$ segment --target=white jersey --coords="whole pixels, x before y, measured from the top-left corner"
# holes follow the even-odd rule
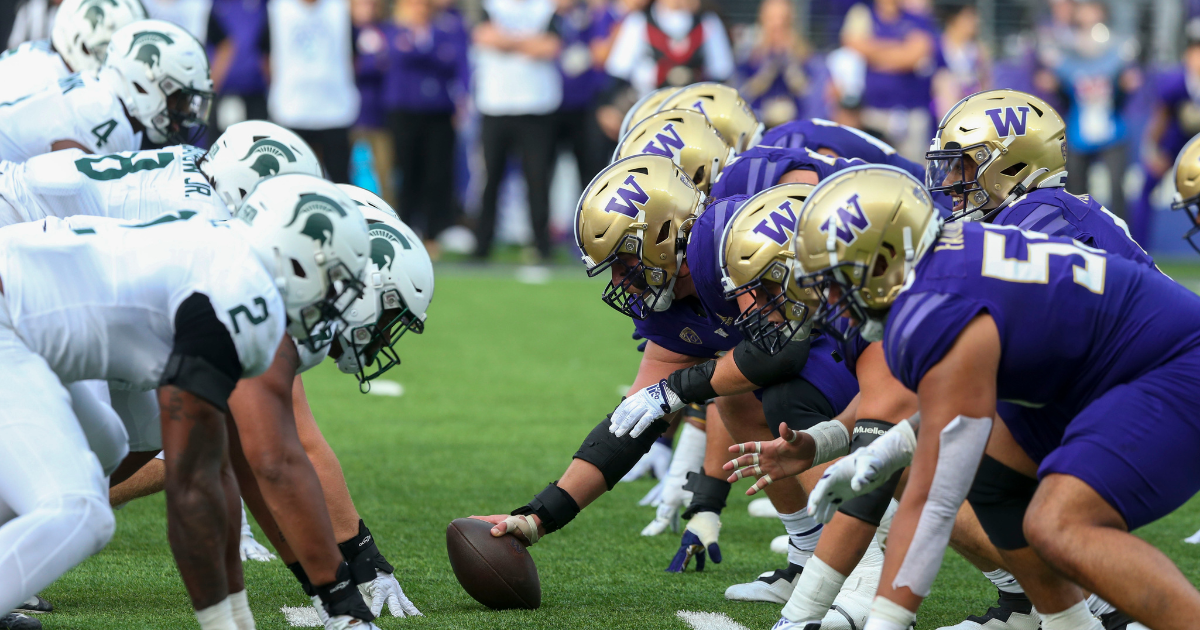
[[[61,56],[53,50],[48,40],[37,40],[22,43],[17,47],[0,55],[0,102],[8,102],[39,91],[51,86],[71,73]]]
[[[54,142],[65,140],[77,142],[90,153],[107,153],[140,149],[142,132],[135,133],[121,103],[102,73],[100,79],[72,73],[43,90],[0,103],[0,160],[23,162],[37,155],[49,153]]]
[[[235,222],[214,222],[195,219],[132,224],[98,217],[77,217],[65,220],[55,218],[0,228],[0,275],[9,317],[24,344],[45,359],[62,382],[93,379],[107,379],[113,386],[134,390],[156,389],[174,345],[176,311],[182,302],[196,292],[208,297],[217,316],[231,336],[246,379],[267,370],[283,337],[286,318],[283,301],[269,273],[256,257]]]
[[[189,212],[203,219],[225,220],[231,215],[195,162],[205,154],[203,149],[186,145],[178,145],[155,150],[98,155],[87,155],[77,149],[57,151],[34,157],[23,163],[0,162],[0,226],[18,222],[35,221],[48,217],[66,217],[84,215],[147,221],[168,212]]]

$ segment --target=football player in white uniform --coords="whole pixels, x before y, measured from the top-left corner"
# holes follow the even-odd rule
[[[60,4],[55,16],[50,39],[25,42],[0,56],[0,102],[7,102],[53,85],[56,81],[76,72],[94,75],[103,63],[111,37],[115,31],[135,21],[148,18],[145,9],[138,0],[66,0]]]
[[[144,134],[154,144],[177,144],[202,130],[211,106],[213,88],[205,51],[196,39],[178,26],[159,20],[143,20],[128,25],[113,34],[104,64],[95,78],[81,74],[68,75],[46,89],[0,103],[0,159],[18,162],[52,151],[75,147],[91,153],[137,150]]]
[[[308,177],[283,191],[265,191],[252,224],[213,224],[196,220],[129,225],[97,218],[55,219],[0,229],[0,373],[0,430],[9,453],[0,464],[0,500],[6,520],[0,531],[0,612],[8,610],[104,545],[114,526],[99,461],[88,449],[63,382],[101,378],[134,389],[159,389],[166,456],[169,530],[173,551],[203,628],[251,627],[235,544],[230,558],[229,535],[236,542],[238,504],[226,452],[224,412],[238,379],[262,373],[270,366],[286,330],[303,343],[314,344],[313,332],[322,329],[357,292],[368,249],[365,223],[351,202],[328,183]],[[317,590],[332,609],[348,599],[330,575]],[[73,270],[69,277],[55,272],[65,266]]]

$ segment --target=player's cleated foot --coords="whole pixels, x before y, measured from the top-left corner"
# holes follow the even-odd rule
[[[971,616],[957,625],[942,628],[938,630],[1038,630],[1040,626],[1040,618],[1027,596],[1023,593],[1009,593],[1002,591],[998,591],[999,597],[997,603],[981,616]]]
[[[1120,611],[1115,610],[1101,615],[1100,620],[1105,630],[1148,630],[1147,627],[1135,621],[1126,614]]]
[[[870,611],[881,575],[884,557],[877,540],[873,539],[865,554],[843,584],[830,609],[822,621],[821,630],[859,630],[863,628]]]
[[[374,623],[365,621],[348,615],[341,615],[329,618],[324,624],[325,630],[380,630]]]
[[[16,607],[15,612],[24,613],[40,613],[53,611],[53,606],[51,603],[37,595],[35,595]]]
[[[821,630],[822,625],[821,622],[813,622],[803,623],[793,622],[782,616],[770,630]]]
[[[0,630],[42,630],[43,626],[41,622],[35,618],[29,617],[23,614],[14,612],[0,617]]]
[[[771,542],[770,547],[771,551],[780,554],[787,555],[789,550],[790,537],[786,534],[775,537]]]
[[[725,595],[726,599],[738,601],[757,601],[781,604],[786,604],[790,597],[804,568],[795,564],[789,564],[787,569],[764,573],[752,582],[733,585],[727,588]]]
[[[749,515],[753,517],[768,518],[777,518],[779,514],[769,498],[763,497],[751,500],[748,506]]]

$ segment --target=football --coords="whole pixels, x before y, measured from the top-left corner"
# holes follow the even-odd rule
[[[446,536],[448,555],[454,574],[465,591],[481,604],[496,610],[517,608],[534,609],[540,607],[541,587],[536,566],[524,543],[514,536],[493,537],[490,533],[492,524],[478,519],[460,518],[448,524]]]

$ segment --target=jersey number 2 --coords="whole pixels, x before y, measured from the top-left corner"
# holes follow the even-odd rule
[[[260,296],[253,299],[253,304],[260,310],[260,314],[256,315],[246,305],[241,305],[229,310],[230,317],[235,329],[235,334],[240,332],[240,327],[238,321],[238,316],[242,314],[251,325],[258,325],[266,321],[269,315],[266,300]]]
[[[1094,293],[1103,295],[1107,259],[1095,250],[1073,243],[1031,241],[1027,243],[1027,260],[1010,259],[1005,256],[1007,237],[1002,231],[988,230],[984,235],[983,267],[982,272],[983,276],[1014,282],[1046,284],[1049,279],[1050,255],[1079,256],[1083,260],[1082,264],[1076,263],[1072,267],[1074,281]],[[1032,233],[1024,233],[1028,238]]]

